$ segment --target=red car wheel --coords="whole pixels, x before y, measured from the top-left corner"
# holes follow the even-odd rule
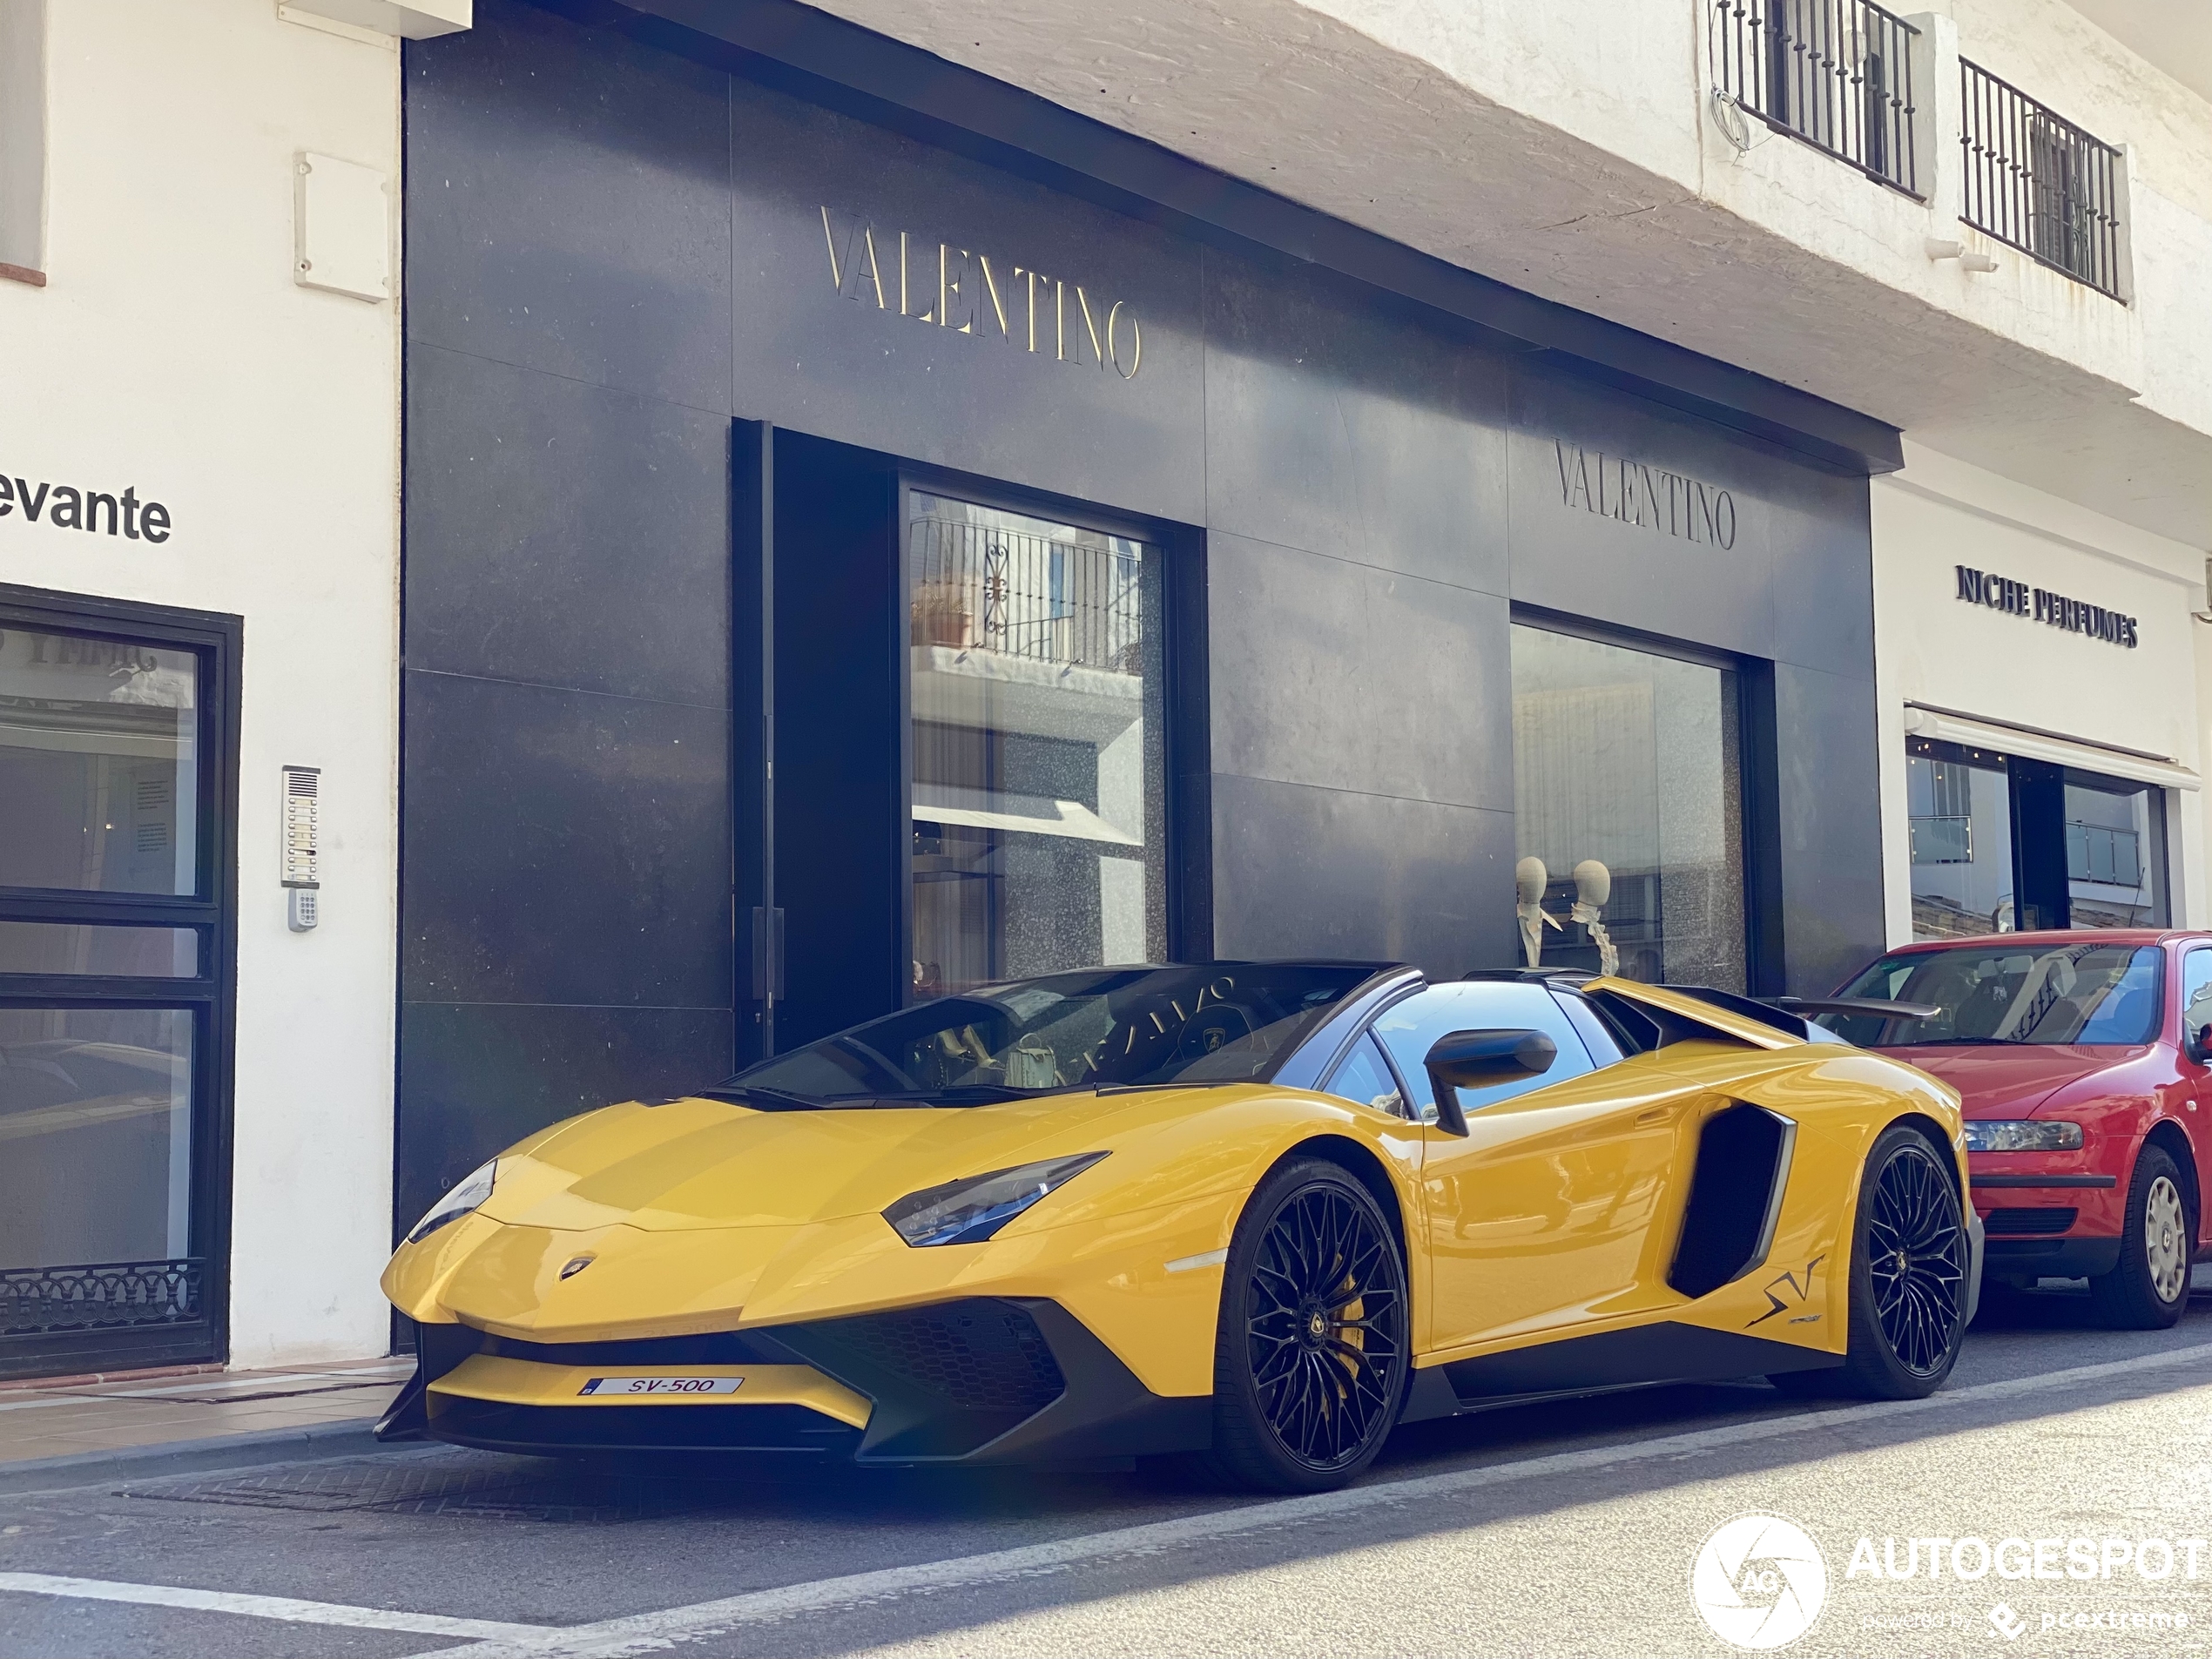
[[[2121,1329],[2158,1329],[2177,1323],[2188,1304],[2196,1222],[2181,1170],[2163,1148],[2149,1144],[2139,1155],[2128,1191],[2118,1263],[2112,1271],[2088,1281],[2094,1306],[2104,1324]]]

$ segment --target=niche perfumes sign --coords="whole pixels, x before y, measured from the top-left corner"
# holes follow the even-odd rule
[[[2065,597],[1998,574],[1956,565],[1957,599],[2131,649],[2138,645],[2137,618],[2109,609]]]
[[[836,294],[874,311],[948,332],[1012,347],[1030,355],[1135,379],[1142,368],[1143,341],[1140,319],[1127,300],[1111,295],[1093,279],[1089,283],[986,253],[887,227],[822,206],[820,215],[832,287]]]

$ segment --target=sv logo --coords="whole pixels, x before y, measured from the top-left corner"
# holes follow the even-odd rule
[[[1764,1288],[1770,1305],[1770,1309],[1750,1322],[1747,1329],[1804,1305],[1810,1293],[1813,1270],[1824,1259],[1824,1255],[1812,1258],[1797,1272],[1784,1272]]]

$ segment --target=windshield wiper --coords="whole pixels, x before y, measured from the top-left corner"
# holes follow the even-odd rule
[[[816,1110],[831,1109],[836,1103],[765,1086],[740,1084],[718,1086],[694,1091],[699,1097],[728,1101],[743,1104],[756,1104],[766,1110]]]
[[[900,1103],[998,1103],[1062,1091],[1056,1088],[1028,1089],[1003,1084],[984,1083],[966,1083],[906,1090],[873,1091],[868,1098],[877,1101]]]

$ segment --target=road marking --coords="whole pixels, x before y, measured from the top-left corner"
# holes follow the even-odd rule
[[[929,1563],[845,1575],[544,1632],[543,1636],[501,1640],[415,1656],[425,1659],[622,1659],[750,1625],[871,1602],[1063,1570],[1073,1566],[1224,1539],[1241,1534],[1331,1519],[1378,1507],[1433,1501],[1513,1481],[1686,1455],[1800,1433],[2061,1389],[2074,1385],[2212,1359],[2212,1343],[1980,1385],[1925,1398],[1791,1413],[1714,1428],[1299,1497],[1259,1501],[1197,1515]]]
[[[121,1582],[27,1573],[0,1572],[0,1591],[177,1608],[303,1623],[372,1629],[491,1641],[523,1641],[540,1635],[557,1634],[557,1627],[469,1619],[263,1595]]]

